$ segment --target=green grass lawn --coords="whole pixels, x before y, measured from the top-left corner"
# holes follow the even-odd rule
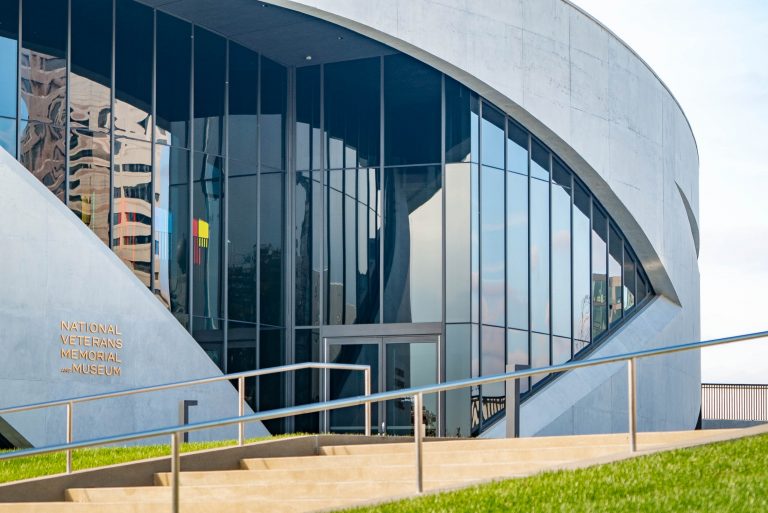
[[[548,472],[527,478],[495,482],[456,491],[389,503],[374,507],[344,510],[357,513],[450,512],[590,512],[641,512],[656,513],[679,512],[721,513],[732,512],[768,512],[768,434],[732,441],[656,454],[580,470]]]
[[[79,470],[157,457],[170,455],[170,443],[161,445],[154,445],[123,447],[112,447],[74,450],[72,460],[73,470]],[[65,471],[66,466],[64,453],[55,453],[0,461],[0,483],[61,473]],[[190,452],[236,445],[236,440],[209,442],[193,442],[181,444],[180,452]],[[300,436],[296,435],[280,435],[269,437],[247,439],[247,443],[291,436]]]

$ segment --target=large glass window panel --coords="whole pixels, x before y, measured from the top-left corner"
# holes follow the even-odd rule
[[[361,168],[344,170],[332,170],[327,173],[328,187],[327,205],[328,211],[328,249],[327,257],[330,273],[328,288],[329,324],[364,324],[376,322],[379,317],[379,253],[381,218],[381,185],[378,168]]]
[[[549,183],[531,178],[530,186],[530,287],[531,328],[542,333],[550,333],[550,248]]]
[[[566,362],[572,358],[572,352],[571,339],[563,337],[553,336],[552,339],[552,365],[558,365]]]
[[[441,320],[442,301],[442,175],[440,166],[395,168],[384,170],[384,322],[432,322]]]
[[[192,316],[192,335],[211,360],[224,372],[224,364],[226,357],[224,353],[224,339],[223,320],[219,319],[213,320],[201,317]]]
[[[528,174],[529,159],[528,154],[529,135],[525,130],[510,120],[507,129],[507,152],[506,156],[507,166],[507,170],[524,175]]]
[[[404,54],[397,54],[384,57],[385,162],[386,166],[399,165],[435,163],[441,161],[441,74],[434,69]]]
[[[246,162],[229,159],[228,200],[228,315],[229,319],[257,323],[257,306],[258,232],[259,214],[258,203],[259,199],[258,188],[258,165],[254,162]]]
[[[470,162],[477,162],[479,156],[477,139],[478,133],[477,124],[478,120],[479,102],[477,95],[464,86],[449,77],[445,77],[445,149],[445,159],[447,163]]]
[[[527,331],[529,323],[528,299],[529,283],[528,204],[528,176],[508,172],[507,177],[507,303],[507,326]]]
[[[530,366],[529,343],[529,333],[526,331],[511,329],[507,331],[507,364],[511,370],[515,370],[515,365]],[[526,393],[530,388],[530,377],[520,379],[520,394]]]
[[[108,134],[80,129],[74,129],[70,131],[69,148],[69,184],[68,203],[70,208],[105,244],[109,245],[110,185],[110,138]]]
[[[421,340],[417,338],[393,337],[385,340],[385,389],[388,391],[429,385],[437,383],[437,344],[432,341]],[[413,405],[411,401],[397,399],[384,402],[386,417],[386,430],[388,435],[398,435],[413,436]],[[423,410],[425,436],[432,437],[437,436],[437,396],[433,394],[424,395]]]
[[[505,145],[504,134],[505,118],[503,114],[492,107],[489,104],[483,103],[482,114],[481,137],[481,161],[484,166],[491,166],[500,169],[505,169]]]
[[[471,213],[473,204],[477,205],[477,189],[472,190],[472,164],[446,164],[446,171],[446,248],[446,314],[446,322],[467,322],[471,321],[472,255],[471,247],[472,237]]]
[[[227,338],[227,352],[226,356],[228,373],[244,372],[257,369],[257,334],[258,328],[257,324],[230,321],[228,325]],[[256,388],[257,378],[245,378],[245,402],[256,411],[257,407]]]
[[[627,245],[625,245],[624,250],[623,281],[624,286],[623,291],[624,311],[628,313],[635,305],[636,283],[636,264]]]
[[[259,350],[259,368],[267,368],[287,364],[283,329],[262,326],[260,331]],[[259,410],[263,411],[281,408],[287,406],[285,385],[287,379],[285,375],[279,373],[259,377]],[[284,419],[264,420],[264,426],[273,434],[284,432]]]
[[[0,146],[13,157],[16,157],[16,118],[0,118]]]
[[[190,231],[190,184],[189,151],[160,145],[155,145],[155,173],[153,181],[154,207],[154,240],[153,244],[154,264],[153,268],[155,293],[182,325],[188,327],[188,286]]]
[[[445,376],[447,381],[471,378],[471,330],[469,324],[447,324],[446,329],[446,355],[445,359],[446,365]],[[470,421],[471,404],[470,399],[470,387],[446,392],[445,397],[446,412],[445,417],[446,426],[445,430],[446,436],[469,436],[471,432]]]
[[[161,143],[184,147],[189,147],[191,78],[191,25],[176,18],[157,11],[156,48],[156,107],[157,121],[156,140]]]
[[[196,27],[194,33],[194,148],[198,151],[219,155],[223,154],[224,118],[225,110],[226,64],[226,42],[223,38],[205,30]]]
[[[505,356],[506,340],[504,328],[486,326],[482,326],[481,331],[481,375],[485,376],[505,373]],[[483,422],[486,422],[498,416],[504,408],[505,402],[505,383],[498,383],[482,385],[482,408]]]
[[[320,370],[314,369],[296,370],[294,377],[294,387],[295,405],[321,402],[320,379]],[[294,337],[294,363],[313,362],[321,362],[319,331],[310,329],[296,329]],[[319,413],[301,415],[294,417],[294,432],[315,433],[319,432]]]
[[[298,172],[296,176],[295,197],[295,282],[296,286],[295,307],[295,322],[297,326],[319,325],[319,307],[320,281],[322,270],[322,195],[321,176],[320,172]]]
[[[572,308],[571,303],[572,296],[571,287],[571,176],[569,171],[556,160],[553,166],[551,221],[552,281],[552,334],[571,339]]]
[[[71,25],[70,48],[71,70],[69,79],[70,93],[70,127],[92,130],[108,130],[111,126],[111,108],[112,32],[113,22],[112,3],[101,0],[71,0]]]
[[[43,122],[63,127],[66,121],[66,93],[67,77],[66,60],[68,4],[60,0],[23,0],[22,39],[22,46],[20,67],[21,83],[21,119]]]
[[[608,293],[607,288],[607,245],[608,235],[607,218],[599,208],[593,207],[592,242],[592,339],[596,338],[606,330],[608,321],[607,310]]]
[[[287,73],[284,67],[262,56],[261,61],[261,99],[260,138],[261,163],[263,167],[277,170],[285,169],[284,160],[285,126],[287,103]]]
[[[112,249],[146,286],[150,286],[152,237],[151,231],[152,219],[152,152],[150,143],[116,136],[114,144],[113,201],[114,214],[113,218]]]
[[[370,339],[356,338],[353,343],[340,344],[334,343],[328,343],[328,362],[361,365],[369,365],[371,369],[371,391],[376,394],[379,390],[379,371],[381,366],[380,353],[380,339],[376,338]],[[352,397],[360,394],[365,385],[363,373],[355,370],[329,370],[327,384],[330,400]],[[329,430],[333,432],[361,433],[364,425],[364,406],[352,407],[332,410],[328,412]],[[372,431],[380,431],[378,408],[372,405],[371,411]]]
[[[326,154],[327,167],[331,169],[376,166],[380,164],[380,58],[374,58],[329,64],[324,67],[325,130],[327,139]]]
[[[591,339],[591,306],[590,295],[591,273],[590,248],[591,228],[590,218],[591,204],[590,197],[585,188],[577,182],[574,188],[573,231],[573,305],[574,353],[576,353],[588,344]]]
[[[623,311],[622,294],[622,277],[623,255],[623,242],[614,226],[611,224],[609,235],[609,258],[608,273],[609,311],[609,325],[612,325],[622,318]]]
[[[636,301],[639,303],[646,298],[646,296],[650,293],[650,289],[648,283],[646,279],[640,271],[638,266],[637,279],[637,292]]]
[[[262,325],[282,326],[284,322],[284,258],[285,206],[284,199],[285,177],[284,173],[262,173],[260,183],[260,314],[260,321]]]
[[[320,120],[321,101],[320,94],[320,66],[312,66],[296,69],[296,170],[305,170],[320,169],[321,165],[320,156],[321,143]]]
[[[531,149],[530,172],[531,176],[543,180],[549,180],[550,162],[550,153],[539,141],[532,137],[531,144]]]
[[[258,159],[257,129],[258,125],[258,92],[259,58],[258,54],[239,45],[230,42],[229,49],[230,66],[229,70],[228,139],[228,154],[230,158],[256,163]]]
[[[488,325],[505,326],[505,171],[483,165],[481,180],[481,289],[482,293],[481,310],[481,322]],[[503,130],[501,141],[503,154]]]
[[[3,71],[3,78],[0,82],[0,116],[15,118],[17,114],[17,87],[18,83],[17,76],[18,46],[18,1],[12,0],[4,3],[0,13],[0,67]],[[13,153],[15,154],[15,144]]]
[[[192,238],[193,290],[193,314],[195,318],[193,325],[195,329],[210,330],[219,330],[222,316],[222,296],[223,292],[222,275],[224,183],[222,158],[199,153],[194,153],[194,164]]]
[[[47,124],[32,122],[26,122],[22,124],[20,146],[19,162],[37,178],[57,197],[63,202],[65,198],[65,180],[66,164],[65,160],[66,152],[65,148],[66,140],[64,129]]]
[[[531,368],[541,368],[550,366],[550,336],[545,334],[537,333],[531,333]],[[539,374],[531,377],[531,384],[532,386],[549,376],[549,374]]]
[[[152,115],[153,33],[154,16],[152,9],[133,0],[116,0],[115,39],[115,86],[114,127],[117,134],[147,140],[151,139]]]

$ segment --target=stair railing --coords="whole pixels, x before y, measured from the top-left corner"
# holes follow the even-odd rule
[[[682,344],[591,359],[538,368],[422,386],[297,406],[288,407],[242,416],[175,426],[83,441],[0,453],[0,461],[8,459],[93,447],[160,436],[169,435],[171,450],[172,497],[171,512],[179,513],[180,492],[179,485],[180,460],[179,437],[183,432],[196,431],[280,418],[370,404],[394,399],[411,398],[414,406],[414,431],[416,492],[423,493],[423,434],[423,395],[455,390],[473,386],[503,383],[540,374],[559,373],[576,369],[623,362],[627,362],[628,369],[629,451],[634,454],[637,450],[636,393],[636,363],[641,359],[768,337],[768,331]]]

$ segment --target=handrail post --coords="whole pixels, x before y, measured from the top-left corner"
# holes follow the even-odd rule
[[[172,481],[171,485],[172,489],[172,513],[179,513],[179,504],[180,500],[179,495],[179,473],[180,467],[179,444],[179,433],[177,431],[171,435],[171,467]]]
[[[73,402],[71,401],[66,404],[66,443],[68,444],[72,443],[73,439],[72,433],[73,429]],[[69,474],[72,472],[72,449],[66,449],[66,473]]]
[[[633,453],[637,451],[637,420],[636,411],[637,407],[636,400],[636,358],[627,359],[628,381],[628,416],[629,432],[630,452]]]
[[[371,414],[372,406],[370,402],[366,402],[364,407],[365,409],[365,436],[371,436],[371,425],[372,421]],[[371,396],[371,370],[368,366],[364,371],[365,388],[364,392],[365,396]]]
[[[245,390],[245,379],[243,375],[238,378],[238,416],[240,417],[244,416]],[[238,423],[238,446],[244,446],[245,435],[244,431],[245,427],[243,422]]]
[[[423,449],[422,445],[423,415],[423,394],[420,392],[413,396],[414,433],[415,446],[416,452],[416,463],[417,493],[423,493]]]

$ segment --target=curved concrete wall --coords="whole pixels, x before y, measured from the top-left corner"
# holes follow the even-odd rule
[[[652,327],[659,305],[649,307],[603,345],[600,352],[606,354],[700,339],[699,277],[697,260],[698,238],[698,154],[694,137],[686,118],[675,98],[647,64],[616,36],[574,5],[562,0],[485,0],[268,0],[274,4],[339,24],[411,55],[456,78],[515,117],[552,148],[582,178],[615,219],[640,258],[657,293],[665,297],[664,326],[629,336],[628,331],[644,324]],[[640,372],[640,388],[646,384],[642,374],[655,383],[662,379],[666,389],[680,396],[641,417],[640,429],[672,429],[693,427],[698,417],[700,369],[698,352],[645,363]],[[563,380],[557,380],[539,394],[539,400],[565,392]],[[568,416],[568,408],[577,410],[601,392],[596,389],[559,413]],[[594,426],[575,422],[559,431],[590,431]],[[541,424],[529,432],[560,432]]]

